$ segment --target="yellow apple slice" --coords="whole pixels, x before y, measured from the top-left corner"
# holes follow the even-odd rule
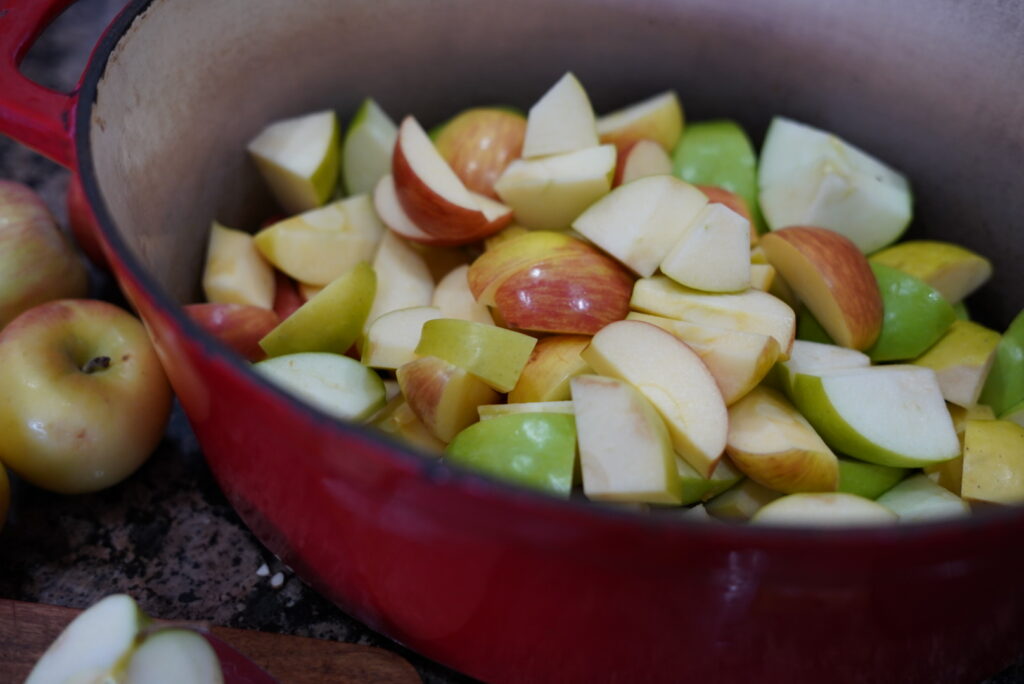
[[[976,323],[956,319],[943,337],[912,363],[934,370],[944,397],[949,402],[965,407],[975,405],[994,361],[996,349],[1001,338],[1000,334]]]
[[[275,281],[272,267],[264,259],[254,245],[253,236],[246,232],[228,228],[214,222],[211,228],[202,283],[207,302],[215,303],[251,305],[266,309],[272,309],[275,289]]]
[[[883,315],[882,298],[874,275],[866,259],[854,243],[838,233],[821,228],[794,226],[771,232],[761,237],[760,243],[770,262],[834,340],[841,346],[862,350],[869,348],[876,340],[881,330]]]
[[[718,294],[706,293],[684,287],[664,276],[659,275],[648,278],[641,278],[635,283],[630,304],[634,310],[685,321],[695,324],[772,336],[779,345],[779,360],[787,360],[795,337],[796,319],[794,311],[785,303],[770,294],[754,290],[736,294]]]
[[[658,326],[685,342],[702,360],[715,379],[727,406],[732,404],[760,383],[772,368],[779,356],[779,346],[775,339],[766,335],[701,325],[643,313],[631,312],[626,319],[643,321]]]
[[[447,444],[461,431],[478,420],[478,406],[496,403],[500,395],[480,379],[466,370],[437,357],[424,356],[406,364],[399,368],[396,373],[398,381],[409,407],[433,436]]]
[[[624,320],[611,323],[594,335],[589,346],[581,352],[582,358],[599,374],[624,380],[635,386],[655,407],[666,423],[675,449],[701,476],[709,477],[724,452],[728,425],[726,406],[714,378],[700,359],[685,343],[660,328],[645,322]]]
[[[672,176],[651,176],[620,186],[593,204],[572,223],[572,228],[641,276],[652,276],[665,256],[707,204],[707,197],[693,186]]]
[[[499,404],[483,405],[478,407],[478,413],[481,421],[492,419],[505,415],[521,413],[551,413],[574,414],[574,404],[570,399],[561,401],[555,401]]]
[[[760,509],[784,495],[766,487],[750,479],[744,479],[724,492],[705,502],[705,506],[709,514],[717,519],[735,522],[746,522]]]
[[[423,356],[436,356],[469,371],[500,392],[508,392],[514,387],[536,343],[536,339],[528,335],[491,325],[457,319],[436,319],[424,323],[416,353]]]
[[[672,161],[665,149],[657,142],[647,139],[641,139],[624,146],[620,146],[618,156],[613,186],[618,186],[645,177],[659,175],[670,175],[672,171]]]
[[[970,501],[998,504],[1024,504],[1024,428],[1010,421],[998,420],[968,420],[965,425],[961,496]]]
[[[622,148],[634,141],[642,139],[654,140],[666,152],[673,151],[682,134],[684,125],[684,113],[677,94],[673,91],[666,91],[627,107],[602,116],[596,120],[597,132],[602,143],[613,143]]]
[[[566,73],[529,110],[525,135],[522,150],[522,158],[527,159],[571,152],[599,145],[594,112],[585,90],[573,73]]]
[[[404,443],[414,446],[431,455],[440,456],[444,451],[445,443],[435,437],[412,410],[398,388],[399,394],[390,398],[386,406],[371,418],[370,424],[379,429],[400,438]]]
[[[375,372],[351,358],[338,354],[318,352],[306,352],[279,356],[256,363],[253,368],[283,389],[334,417],[357,421],[365,420],[385,405],[385,388],[382,380]]]
[[[443,318],[456,318],[493,325],[494,321],[487,306],[477,301],[469,288],[468,276],[469,264],[462,264],[449,271],[437,284],[433,292],[432,305],[440,310]]]
[[[919,278],[938,291],[951,304],[957,304],[981,286],[992,276],[992,264],[987,258],[958,245],[938,241],[919,240],[902,242],[871,255],[871,261],[895,268]]]
[[[395,369],[416,358],[415,350],[420,338],[423,325],[428,321],[434,320],[444,317],[438,308],[430,306],[421,306],[392,311],[379,316],[368,326],[361,348],[361,360],[363,364],[374,368]]]
[[[626,381],[593,375],[579,375],[570,380],[578,439],[583,488],[586,496],[594,500],[673,504],[681,503],[682,488],[668,431],[662,419],[646,398]]]
[[[434,281],[429,269],[422,256],[394,233],[388,232],[382,238],[373,262],[373,268],[377,276],[377,289],[372,306],[366,320],[367,325],[372,324],[379,316],[391,311],[408,308],[430,305],[433,297]]]
[[[592,372],[588,364],[581,358],[580,353],[590,342],[591,337],[579,335],[555,335],[540,339],[535,346],[514,387],[509,393],[508,398],[509,403],[551,402],[570,399],[570,387],[571,378],[584,373]]]
[[[713,203],[705,206],[674,243],[660,265],[660,271],[682,285],[695,289],[710,292],[735,292],[747,289],[751,283],[751,272],[749,238],[750,222],[721,203]]]
[[[320,206],[331,196],[337,183],[339,164],[339,124],[334,111],[322,111],[277,122],[269,125],[248,144],[248,151],[281,207],[290,215]]]
[[[966,501],[937,484],[922,473],[905,479],[880,496],[875,501],[896,513],[901,523],[912,522],[923,522],[954,517],[961,517],[969,515],[971,511],[970,506]]]
[[[827,493],[800,493],[787,495],[764,506],[752,516],[750,523],[763,525],[819,527],[846,527],[872,525],[886,525],[895,523],[899,520],[896,514],[875,501],[851,494],[835,492]]]
[[[838,459],[801,414],[777,392],[764,387],[756,387],[729,409],[729,428],[726,450],[735,465],[747,476],[771,489],[785,493],[834,491],[838,483]]]

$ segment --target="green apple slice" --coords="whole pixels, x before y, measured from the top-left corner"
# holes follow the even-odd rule
[[[871,499],[876,499],[897,484],[909,473],[909,469],[880,465],[843,457],[838,459],[839,471],[839,481],[837,491],[856,495]]]
[[[536,339],[525,334],[491,325],[458,319],[436,319],[424,323],[416,353],[422,356],[435,356],[467,370],[475,375],[499,392],[508,392],[514,387],[536,344]]]
[[[922,281],[897,269],[875,263],[871,263],[882,297],[884,314],[881,331],[874,345],[866,351],[873,362],[910,360],[918,357],[942,337],[956,319],[952,306],[933,288]]]
[[[51,645],[38,661],[26,680],[26,684],[50,684],[56,682],[93,682],[114,681],[125,665],[148,619],[131,597],[123,594],[115,594],[101,600],[77,616]]]
[[[801,493],[785,496],[769,503],[757,511],[751,518],[752,524],[767,525],[819,527],[878,525],[897,523],[898,518],[896,514],[875,501],[851,494],[837,493]]]
[[[580,375],[571,379],[571,386],[578,439],[584,494],[593,500],[670,504],[680,504],[682,496],[682,486],[676,466],[670,437],[663,421],[649,401],[626,381],[595,375]]]
[[[792,397],[793,381],[798,374],[807,374],[814,375],[825,371],[855,368],[865,368],[870,366],[870,357],[859,351],[835,345],[796,339],[793,344],[789,359],[778,363],[775,372],[781,389],[788,395]]]
[[[744,476],[726,455],[721,458],[710,477],[703,477],[696,470],[680,457],[676,456],[675,460],[678,473],[682,486],[682,505],[687,505],[700,501],[705,501],[717,496],[726,490],[740,482]]]
[[[398,132],[397,125],[372,98],[366,98],[355,114],[349,126],[343,142],[341,164],[344,183],[349,195],[371,194],[381,178],[390,172],[393,152]]]
[[[958,320],[963,320],[967,321],[971,320],[970,312],[964,301],[960,301],[953,305],[954,311],[956,316]]]
[[[705,506],[709,514],[717,519],[735,522],[744,522],[748,520],[760,509],[771,502],[783,496],[782,494],[766,487],[750,479],[743,479],[741,482],[705,502]]]
[[[522,413],[549,413],[574,414],[574,403],[570,400],[562,400],[558,401],[546,401],[483,405],[476,407],[481,421],[488,420],[507,415]]]
[[[326,413],[342,419],[361,421],[371,416],[385,404],[386,394],[384,383],[375,372],[351,358],[338,354],[319,352],[306,352],[279,356],[253,364],[255,369],[283,389],[315,406]]]
[[[281,207],[289,214],[299,213],[324,204],[332,195],[337,184],[339,165],[339,125],[335,111],[323,111],[276,122],[269,125],[248,144],[248,151]]]
[[[599,142],[594,112],[585,90],[573,73],[566,73],[529,110],[526,130],[521,157],[528,159],[572,152],[597,146]]]
[[[795,335],[796,339],[830,345],[835,345],[834,341],[828,334],[823,327],[806,307],[800,306],[797,311],[796,333]]]
[[[327,352],[344,353],[350,348],[361,332],[374,299],[377,280],[374,270],[364,261],[326,286],[272,330],[258,343],[269,357],[301,352]]]
[[[995,359],[979,398],[979,402],[990,406],[997,415],[1002,415],[1011,407],[1024,400],[1024,310],[1016,316],[1002,336],[997,347]]]
[[[836,451],[873,463],[898,467],[921,467],[955,458],[960,454],[960,445],[934,373],[930,369],[907,365],[891,365],[830,371],[816,375],[798,374],[793,384],[793,397],[796,405],[825,441]]]
[[[880,496],[876,501],[898,515],[900,522],[923,522],[954,517],[962,517],[970,514],[970,505],[958,496],[937,484],[923,474],[918,474],[904,480]]]
[[[895,241],[905,230],[910,220],[912,200],[909,185],[902,175],[833,134],[781,117],[776,117],[770,125],[762,149],[758,174],[760,205],[767,223],[773,230],[794,225],[817,226],[834,230],[852,240],[863,253],[869,254]]]
[[[562,497],[568,497],[571,489],[576,458],[576,428],[573,416],[554,413],[524,413],[504,416],[473,424],[458,433],[447,447],[444,457],[449,461],[501,479]]]
[[[998,504],[1024,504],[1024,428],[1012,422],[1001,420],[967,420],[965,425],[961,496],[970,501]]]
[[[937,290],[951,304],[956,305],[986,282],[992,275],[992,264],[988,259],[961,246],[944,242],[925,240],[915,240],[896,244],[872,255],[870,261],[901,270],[918,278]]]
[[[945,335],[912,363],[934,369],[944,397],[949,402],[965,407],[970,407],[976,404],[993,362],[1000,335],[994,331],[972,322],[955,320]]]
[[[742,197],[751,211],[752,219],[759,232],[763,232],[765,228],[758,201],[756,152],[742,127],[733,120],[713,120],[688,124],[673,152],[673,169],[676,176],[689,183],[723,188]]]
[[[167,628],[148,635],[142,643],[134,652],[127,666],[125,681],[132,684],[223,684],[224,679],[217,654],[209,642],[199,634],[187,629]]]

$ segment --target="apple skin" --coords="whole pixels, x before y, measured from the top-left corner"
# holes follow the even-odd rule
[[[1020,312],[1011,322],[998,343],[994,361],[979,398],[979,402],[990,406],[997,415],[1001,416],[1024,399],[1024,312]]]
[[[61,493],[82,493],[100,490],[121,481],[140,466],[161,439],[170,409],[172,392],[143,324],[122,309],[97,300],[57,300],[26,311],[0,332],[0,459],[18,475],[42,488]],[[103,357],[109,365],[85,373],[84,368]]]
[[[46,206],[35,192],[25,185],[11,181],[0,180],[0,272],[0,328],[24,311],[50,300],[85,296],[88,287],[86,266],[68,240],[58,228]]]
[[[571,399],[570,378],[590,371],[589,365],[581,358],[580,353],[590,342],[590,337],[579,335],[556,335],[539,339],[519,377],[517,384],[509,393],[508,398],[509,403],[524,403],[562,401]]]
[[[275,271],[275,285],[272,309],[282,321],[287,318],[306,301],[300,293],[295,280],[279,271]]]
[[[280,323],[280,318],[274,311],[250,305],[213,303],[187,304],[184,308],[189,317],[220,341],[249,361],[259,361],[266,356],[258,341]]]
[[[866,462],[850,458],[843,457],[838,460],[839,483],[837,491],[856,495],[871,499],[876,499],[894,486],[910,473],[909,469],[886,466]]]
[[[398,368],[396,376],[408,406],[431,434],[444,443],[448,443],[463,429],[478,421],[478,409],[480,405],[497,403],[500,395],[483,381],[462,368],[434,356],[423,356]]]
[[[917,278],[901,271],[881,264],[871,263],[882,297],[884,313],[882,327],[877,340],[866,352],[874,362],[907,360],[917,358],[944,335],[956,318],[953,308],[936,290]]]
[[[469,190],[494,198],[498,198],[493,186],[508,164],[521,155],[526,129],[526,118],[518,113],[503,108],[472,108],[461,113],[444,125],[434,140],[435,146]]]

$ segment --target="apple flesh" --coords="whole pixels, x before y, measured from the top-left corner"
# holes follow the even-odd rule
[[[571,398],[570,378],[592,371],[580,355],[582,351],[590,342],[590,337],[579,335],[554,335],[538,340],[521,372],[515,387],[508,394],[509,404],[543,402],[554,402],[567,400]]]
[[[499,392],[508,392],[514,387],[536,343],[536,339],[527,335],[495,326],[457,319],[436,319],[423,322],[420,339],[415,351],[419,356],[435,356],[467,370]]]
[[[683,108],[675,91],[669,90],[598,118],[596,124],[598,135],[602,143],[612,143],[623,149],[638,140],[650,140],[656,143],[666,152],[673,150],[677,144],[683,132],[684,118]]]
[[[955,320],[945,335],[913,363],[934,370],[946,401],[965,407],[974,406],[977,402],[994,360],[1000,337],[998,333],[973,322]]]
[[[390,173],[393,152],[398,130],[396,124],[372,98],[367,98],[362,103],[350,123],[342,145],[341,160],[342,174],[345,186],[349,195],[358,195],[371,193],[383,176]]]
[[[1004,505],[1024,503],[1024,428],[1012,422],[1001,420],[968,420],[965,425],[961,496],[969,501]]]
[[[431,434],[443,443],[449,443],[458,433],[478,420],[478,409],[480,405],[497,403],[500,395],[485,382],[468,371],[440,358],[432,356],[424,356],[400,367],[396,374],[402,393],[410,408]]]
[[[510,162],[521,156],[526,132],[526,119],[520,114],[501,108],[474,108],[462,112],[443,126],[434,141],[439,152],[469,190],[497,199],[494,184]]]
[[[377,374],[354,359],[338,354],[319,352],[304,352],[279,356],[254,364],[253,368],[283,390],[309,403],[324,412],[338,418],[362,422],[385,405],[385,388],[383,382]]]
[[[258,361],[265,357],[265,353],[258,342],[280,323],[280,317],[272,310],[248,305],[212,303],[188,304],[184,308],[188,316],[205,330],[248,361]]]
[[[335,190],[339,168],[339,124],[334,111],[322,111],[272,123],[262,130],[248,145],[248,151],[278,203],[287,213],[294,214],[323,205]]]
[[[529,110],[521,157],[528,159],[572,152],[597,146],[599,143],[594,113],[585,89],[572,72],[563,75]]]
[[[468,264],[462,264],[452,269],[437,283],[432,296],[432,305],[441,311],[443,318],[457,318],[485,324],[494,324],[493,318],[487,306],[477,301],[469,286],[468,274],[470,268]]]
[[[556,413],[573,415],[575,411],[572,400],[558,401],[514,403],[483,405],[478,407],[478,414],[481,421],[488,420],[507,415],[526,413]]]
[[[388,399],[388,403],[369,420],[369,424],[382,431],[395,436],[405,445],[411,445],[432,456],[440,456],[443,452],[446,445],[430,431],[413,411],[402,394],[400,387],[397,387],[397,394]]]
[[[747,220],[722,204],[707,204],[688,226],[672,246],[660,265],[660,271],[682,285],[695,289],[710,292],[734,292],[744,290],[751,286],[751,271],[749,241],[750,228]]]
[[[970,514],[970,505],[963,499],[935,483],[924,474],[918,474],[907,478],[877,498],[877,502],[897,514],[900,522],[925,522],[935,520],[966,516]]]
[[[427,321],[443,318],[442,312],[435,307],[422,306],[392,311],[378,317],[368,326],[361,348],[361,363],[373,368],[388,369],[395,369],[416,358],[415,350],[420,339],[422,328]]]
[[[834,345],[796,339],[793,344],[789,359],[778,364],[776,373],[779,384],[785,393],[791,397],[795,378],[800,374],[816,375],[826,371],[856,368],[865,368],[870,366],[870,358],[862,352]]]
[[[785,496],[769,503],[757,511],[751,518],[751,523],[762,525],[821,527],[845,527],[892,524],[898,521],[898,515],[875,501],[851,494],[837,493],[798,493]]]
[[[164,628],[146,636],[140,645],[133,651],[124,671],[125,681],[131,684],[180,684],[184,682],[191,684],[223,684],[224,677],[216,651],[204,637],[192,630],[177,628]]]
[[[914,240],[896,244],[872,255],[870,261],[898,269],[916,277],[935,289],[950,304],[955,305],[979,288],[992,276],[992,264],[988,259],[961,246],[945,242],[925,240]]]
[[[376,289],[372,295],[372,304],[364,322],[370,325],[380,316],[388,312],[406,308],[430,305],[434,294],[434,279],[423,256],[397,235],[389,232],[382,239],[373,261],[372,267],[376,277]]]
[[[743,473],[737,469],[728,456],[723,456],[710,477],[703,477],[684,460],[676,455],[675,461],[676,467],[682,486],[682,505],[687,505],[700,501],[706,501],[715,497],[745,479]]]
[[[672,168],[671,159],[663,147],[653,140],[641,139],[619,149],[613,183],[614,187],[648,176],[671,174]]]
[[[752,479],[743,479],[739,483],[705,502],[705,506],[709,514],[717,519],[735,522],[746,522],[759,510],[771,502],[778,499],[784,495],[761,485]]]
[[[884,314],[881,330],[873,346],[865,350],[874,362],[910,360],[918,357],[942,337],[956,319],[952,306],[933,288],[913,276],[881,264],[872,263],[871,268],[875,275],[882,297]]]
[[[255,246],[253,236],[246,232],[228,228],[214,222],[211,227],[204,270],[202,278],[202,286],[207,301],[214,303],[228,303],[250,305],[268,309],[272,308],[275,290],[275,281],[273,269],[266,261]]]

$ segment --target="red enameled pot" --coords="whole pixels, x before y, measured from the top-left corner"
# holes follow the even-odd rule
[[[70,0],[0,1],[0,129],[76,170],[99,229],[99,243],[127,296],[145,320],[217,479],[248,526],[308,582],[368,625],[449,666],[489,681],[969,682],[1000,670],[1024,648],[1024,510],[988,511],[961,522],[858,531],[785,531],[690,523],[669,515],[650,516],[555,500],[495,483],[427,458],[369,430],[332,421],[276,391],[189,321],[177,304],[195,299],[209,221],[252,227],[266,209],[264,194],[243,153],[246,140],[272,119],[330,106],[347,115],[370,94],[395,116],[413,111],[428,126],[471,104],[508,103],[525,108],[567,69],[578,74],[601,112],[674,86],[692,118],[737,117],[758,140],[772,114],[786,114],[836,131],[906,172],[917,190],[916,220],[911,234],[950,238],[993,257],[999,274],[972,303],[978,318],[1000,328],[1024,303],[1017,277],[1024,250],[1019,224],[1024,213],[1024,125],[1024,4],[943,0],[734,0],[518,0],[134,0],[113,23],[94,53],[75,95],[46,91],[18,76],[16,65],[34,38]]]

